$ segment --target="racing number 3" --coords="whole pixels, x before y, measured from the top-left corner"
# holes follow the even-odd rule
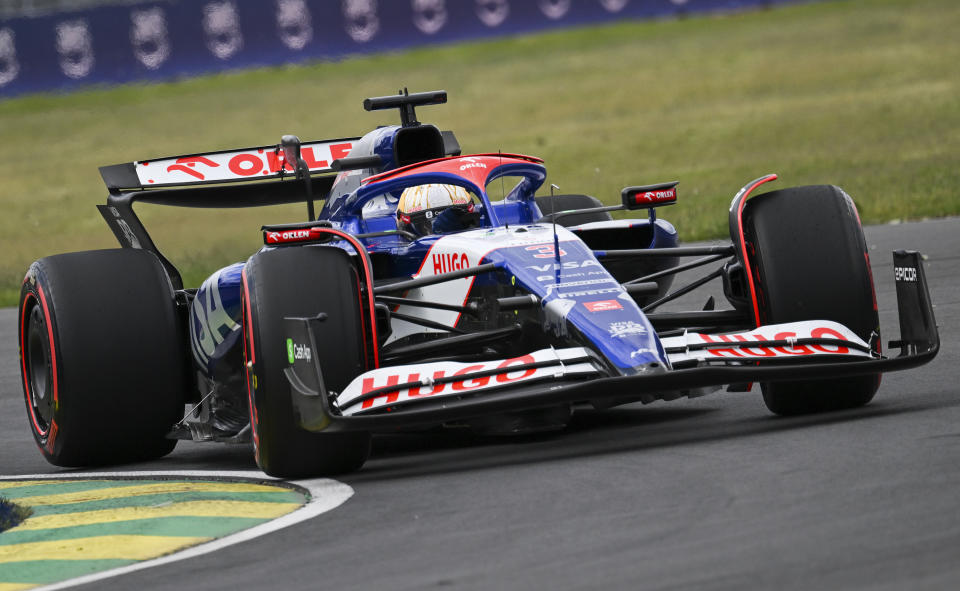
[[[529,246],[524,250],[531,251],[536,251],[535,258],[555,258],[556,256],[555,244],[551,243]],[[565,256],[566,252],[561,248],[559,252],[559,256]]]

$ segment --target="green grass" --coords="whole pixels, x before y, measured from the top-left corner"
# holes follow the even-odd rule
[[[688,241],[725,235],[729,200],[740,186],[765,173],[778,172],[778,186],[823,183],[842,185],[856,200],[864,223],[960,214],[960,75],[960,4],[953,0],[847,0],[796,5],[729,15],[615,25],[349,59],[338,62],[240,72],[156,85],[99,89],[76,94],[32,96],[0,102],[0,253],[0,304],[14,304],[23,272],[32,260],[52,253],[116,245],[94,206],[106,199],[97,166],[160,156],[272,143],[288,132],[306,139],[352,136],[396,119],[396,113],[365,113],[360,100],[393,92],[398,88],[449,90],[450,104],[418,110],[419,118],[456,131],[465,152],[505,150],[545,157],[552,181],[565,192],[584,192],[614,203],[622,186],[680,179],[680,203],[662,212]],[[216,211],[140,206],[138,211],[162,250],[182,269],[190,285],[218,266],[245,257],[259,245],[259,224],[302,219],[304,206]]]
[[[0,532],[2,532],[16,526],[32,514],[31,508],[23,507],[12,503],[0,496]]]

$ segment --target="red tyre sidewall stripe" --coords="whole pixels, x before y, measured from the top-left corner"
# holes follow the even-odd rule
[[[27,407],[34,430],[39,439],[38,445],[48,453],[53,454],[58,429],[55,414],[59,405],[58,376],[56,350],[51,318],[46,296],[41,285],[36,283],[36,293],[29,290],[21,309],[20,328],[21,366]],[[27,304],[31,298],[38,299],[43,311],[48,337],[48,350],[50,358],[50,367],[52,378],[54,416],[52,416],[46,430],[41,428],[34,408],[29,386],[29,381],[24,354],[26,348],[24,328],[26,319]]]
[[[243,288],[244,303],[246,315],[248,321],[243,329],[247,331],[247,335],[249,342],[249,361],[256,363],[253,339],[252,315],[251,311],[250,292],[248,285],[248,277],[245,267],[241,273]],[[245,356],[247,352],[245,345]]]
[[[40,304],[43,305],[43,317],[47,319],[47,335],[50,345],[50,364],[53,375],[53,406],[55,409],[60,401],[60,392],[57,375],[57,348],[53,339],[53,323],[50,318],[50,309],[47,305],[47,298],[43,293],[43,288],[38,282],[37,287],[37,291],[40,295]]]
[[[872,268],[867,245],[864,243],[864,256],[870,284],[872,299],[873,310],[878,313],[878,307],[874,279],[872,273]],[[856,206],[851,197],[841,190],[849,200],[854,213],[858,223],[862,229],[862,223]],[[876,338],[875,351],[878,355],[882,355],[882,338]],[[883,373],[876,374],[876,386],[878,389],[882,381]]]
[[[42,286],[37,284],[38,291],[44,314],[46,321],[50,351],[53,382],[53,391],[54,409],[58,406],[59,401],[58,388],[58,377],[56,351],[55,342],[52,327],[52,321],[47,302]]]
[[[251,372],[255,366],[255,349],[253,337],[253,326],[250,297],[246,268],[245,266],[241,273],[243,287],[244,309],[242,328],[246,333],[247,338],[244,338],[244,372],[248,395],[248,401],[254,445],[257,456],[259,456],[259,445],[257,411],[254,399],[254,391],[250,379]],[[247,368],[247,363],[253,364],[253,368]]]
[[[37,299],[33,292],[28,292],[21,307],[20,330],[20,352],[22,377],[26,404],[30,417],[34,431],[41,439],[46,437],[48,433],[48,429],[44,429],[40,427],[33,404],[29,381],[29,375],[26,367],[25,358],[26,344],[25,339],[26,333],[24,329],[25,325],[27,309],[30,309],[29,302],[32,299]]]
[[[356,251],[362,263],[367,287],[368,311],[370,319],[370,327],[372,338],[374,368],[379,367],[379,358],[378,341],[375,312],[375,307],[373,289],[373,277],[366,254],[366,250],[362,244],[353,236],[347,233],[331,228],[315,228],[312,230],[322,233],[328,233],[340,237],[351,244]]]
[[[742,212],[749,196],[756,188],[765,183],[777,179],[777,175],[772,174],[755,181],[747,188],[739,202],[738,209],[736,216],[738,228],[740,252],[743,253],[743,262],[745,267],[744,271],[747,278],[754,313],[755,326],[759,327],[761,324],[757,294],[745,241],[742,219]]]
[[[878,312],[878,307],[876,295],[874,279],[872,273],[872,268],[870,262],[869,253],[866,248],[866,244],[864,244],[865,249],[864,252],[870,284],[872,299],[873,310]],[[862,229],[862,224],[857,207],[850,196],[843,193],[849,200],[858,224]],[[878,353],[882,352],[879,349],[880,345],[878,343]]]
[[[361,324],[361,334],[366,335],[366,321],[365,316],[362,312],[363,308],[363,304],[362,295],[360,289],[360,280],[358,274],[355,273],[354,276],[357,293],[359,309],[361,310],[360,318]],[[368,350],[367,339],[363,338],[363,344],[364,366],[369,369],[368,363],[370,358]]]

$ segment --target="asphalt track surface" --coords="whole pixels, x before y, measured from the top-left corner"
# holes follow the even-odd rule
[[[875,402],[865,408],[817,417],[777,419],[765,410],[759,393],[716,393],[706,398],[630,406],[578,415],[566,433],[522,439],[487,439],[460,433],[397,435],[377,438],[371,459],[361,472],[340,478],[356,491],[344,505],[312,520],[215,553],[86,585],[82,589],[352,589],[497,588],[738,589],[960,589],[960,218],[867,228],[885,341],[898,336],[890,250],[916,248],[928,256],[926,269],[943,344],[938,358],[922,369],[886,375]],[[0,471],[3,475],[56,472],[37,452],[28,429],[17,370],[15,310],[1,310],[0,317]],[[126,470],[243,470],[255,468],[249,448],[185,443],[162,461],[115,468]],[[711,285],[685,300],[698,306],[720,287]]]

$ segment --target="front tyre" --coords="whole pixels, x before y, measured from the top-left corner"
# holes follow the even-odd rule
[[[315,341],[319,350],[311,353],[319,358],[325,385],[329,390],[340,392],[355,377],[364,371],[364,331],[358,274],[346,251],[331,247],[289,247],[261,252],[250,258],[244,269],[244,337],[248,387],[257,463],[264,472],[276,477],[295,478],[339,474],[359,469],[370,454],[370,434],[363,432],[330,433],[305,431],[299,424],[293,407],[292,390],[283,372],[288,365],[284,318],[315,316],[323,311],[327,316]]]
[[[866,342],[873,342],[878,353],[880,345],[880,329],[873,284],[866,244],[856,208],[851,198],[837,186],[822,185],[790,188],[762,194],[748,201],[744,209],[744,234],[757,288],[758,306],[762,324],[770,324],[819,319],[836,321],[851,329]],[[764,401],[769,410],[781,416],[822,412],[862,406],[871,401],[880,383],[880,374],[839,379],[761,383]]]
[[[31,431],[45,458],[54,465],[72,467],[109,464],[158,458],[171,452],[177,441],[165,438],[183,411],[187,357],[171,284],[160,262],[152,253],[132,248],[62,254],[37,260],[30,268],[22,286],[19,307],[19,339],[22,382]]]

